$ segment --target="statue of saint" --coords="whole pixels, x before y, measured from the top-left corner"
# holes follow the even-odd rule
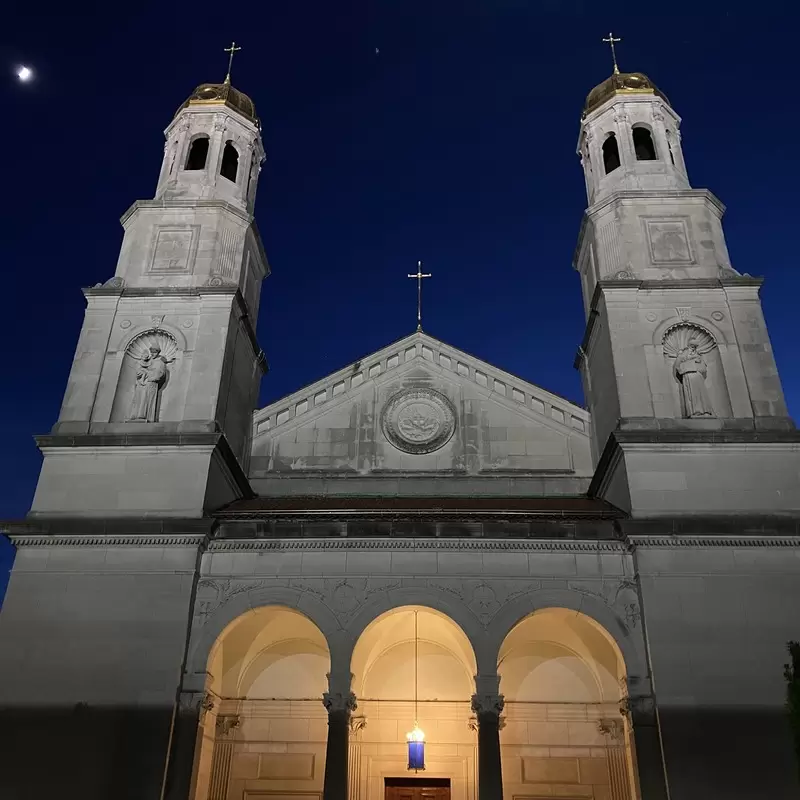
[[[158,395],[166,377],[166,362],[162,356],[160,347],[156,345],[151,345],[148,352],[141,360],[137,370],[133,396],[127,421],[140,421],[153,422],[157,421],[158,405]]]
[[[698,352],[697,344],[694,340],[690,340],[685,348],[678,353],[674,365],[674,375],[681,388],[681,402],[683,414],[685,418],[708,417],[713,417],[714,413],[705,382],[707,374],[707,364],[703,356]]]

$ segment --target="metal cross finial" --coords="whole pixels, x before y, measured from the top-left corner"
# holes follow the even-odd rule
[[[418,332],[422,330],[421,321],[421,295],[422,279],[431,277],[431,273],[422,273],[421,261],[418,261],[418,270],[416,274],[409,274],[407,278],[412,278],[417,279],[418,285],[418,302],[417,317],[418,323],[417,328]]]
[[[241,50],[243,48],[235,46],[235,42],[234,40],[229,48],[224,48],[224,52],[226,52],[230,54],[227,74],[224,82],[230,85],[231,71],[233,58],[235,53]]]
[[[615,48],[615,43],[621,42],[621,38],[614,38],[613,33],[609,32],[608,38],[604,38],[602,41],[610,44],[614,69],[614,74],[619,74],[619,71],[616,57]]]

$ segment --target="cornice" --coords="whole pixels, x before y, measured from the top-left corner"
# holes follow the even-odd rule
[[[388,539],[384,540],[364,539],[228,539],[209,541],[205,535],[66,535],[16,534],[10,533],[9,538],[16,548],[31,547],[103,548],[110,547],[199,548],[207,544],[208,552],[267,552],[322,551],[457,552],[492,553],[505,552],[530,553],[586,553],[627,554],[633,549],[769,548],[800,549],[800,536],[673,536],[629,535],[625,541],[536,540],[532,541],[455,539],[441,540],[417,539]]]
[[[248,225],[253,224],[254,216],[248,212],[241,209],[226,201],[218,199],[199,199],[195,198],[181,199],[161,199],[147,199],[135,201],[119,219],[123,226],[134,213],[140,209],[162,210],[171,209],[183,210],[188,209],[218,209],[226,211],[239,218]]]
[[[130,536],[118,535],[52,535],[36,534],[18,535],[11,533],[8,537],[17,548],[28,547],[70,547],[75,548],[134,547],[179,547],[196,548],[202,546],[206,541],[206,536],[200,535],[134,535]]]
[[[93,287],[84,287],[82,291],[85,297],[104,296],[137,297],[198,297],[210,295],[234,295],[241,294],[238,286],[232,284],[216,286],[192,286],[180,287],[160,286],[156,287],[134,286],[127,286],[123,284],[103,284]]]
[[[716,195],[708,189],[702,188],[698,189],[691,188],[687,189],[655,189],[649,190],[631,189],[619,190],[611,193],[595,204],[588,207],[585,212],[585,216],[591,217],[596,215],[609,205],[627,201],[638,202],[642,200],[675,200],[679,201],[708,200],[713,207],[717,209],[720,217],[724,215],[726,208]]]
[[[655,548],[681,549],[692,548],[800,548],[800,536],[669,536],[629,535],[628,540],[633,547],[642,549]]]
[[[212,541],[208,548],[210,552],[280,552],[285,551],[330,550],[433,551],[510,552],[537,552],[626,553],[627,549],[625,543],[614,541],[586,541],[545,539],[522,541],[474,539],[373,539],[330,538],[326,539],[226,539]]]

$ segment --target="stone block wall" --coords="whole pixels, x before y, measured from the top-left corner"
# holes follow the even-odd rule
[[[113,796],[123,798],[158,797],[162,787],[176,695],[184,654],[200,536],[172,543],[132,539],[126,547],[96,540],[93,544],[57,546],[38,537],[39,541],[17,540],[18,552],[0,617],[0,746],[4,765],[0,773],[0,796],[7,798],[40,798],[58,796],[100,800]],[[42,753],[51,753],[46,770],[42,768]]]
[[[761,797],[789,800],[800,792],[785,706],[784,664],[788,659],[785,643],[800,636],[797,610],[800,606],[800,541],[790,539],[745,543],[698,540],[683,545],[667,540],[637,540],[635,557],[641,581],[643,607],[657,695],[666,766],[672,796],[692,800],[716,796],[734,799]]]

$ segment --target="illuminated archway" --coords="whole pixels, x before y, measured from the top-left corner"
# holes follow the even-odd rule
[[[470,704],[476,671],[476,660],[471,643],[462,629],[445,614],[425,606],[404,606],[385,612],[365,627],[355,646],[351,661],[353,688],[358,703],[350,752],[351,797],[360,800],[383,797],[385,780],[408,775],[407,733],[418,723],[426,738],[426,778],[449,778],[453,800],[470,800],[475,797],[475,732],[470,727]]]
[[[280,606],[264,606],[246,612],[226,626],[211,649],[208,660],[207,692],[195,762],[193,800],[208,800],[215,797],[242,797],[249,793],[273,794],[284,789],[286,781],[292,781],[313,794],[322,792],[327,732],[327,715],[321,701],[327,686],[327,674],[330,670],[330,656],[325,636],[310,619],[296,610]]]
[[[522,794],[548,796],[553,795],[631,800],[637,796],[630,731],[619,702],[626,696],[625,664],[617,643],[609,633],[591,617],[571,609],[552,607],[535,611],[511,628],[500,648],[498,662],[500,689],[505,698],[505,726],[500,730],[504,791],[507,796]]]

